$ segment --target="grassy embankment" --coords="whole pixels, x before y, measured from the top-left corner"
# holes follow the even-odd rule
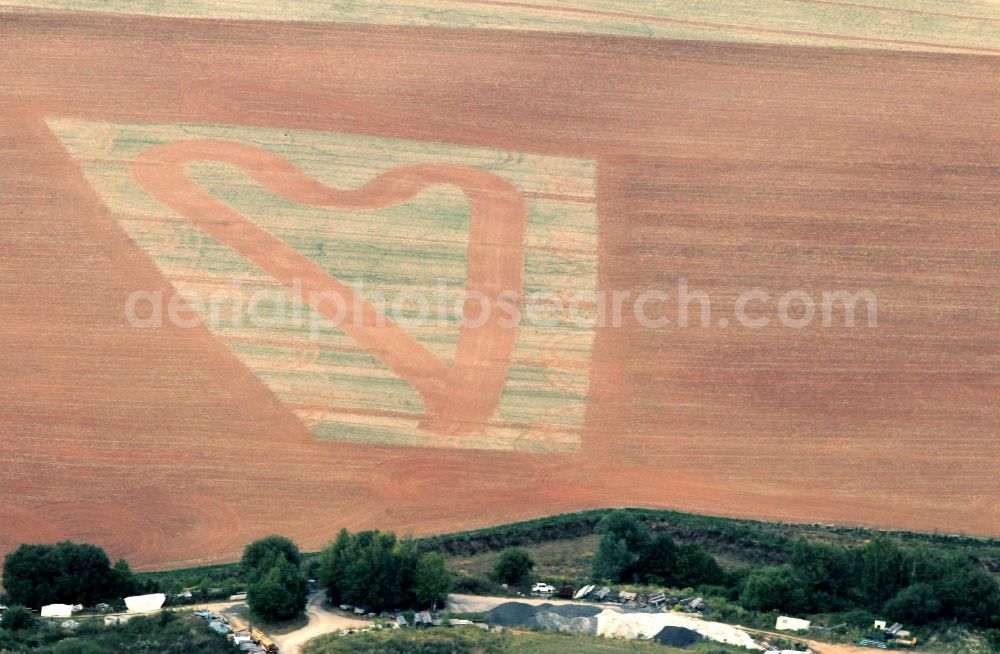
[[[662,654],[726,654],[743,651],[722,645],[702,643],[683,650],[666,647],[655,642],[618,640],[588,636],[526,631],[485,632],[476,628],[454,628],[447,630],[427,630],[423,631],[405,630],[381,631],[347,635],[330,635],[321,637],[308,643],[303,654],[358,654],[376,651],[382,654],[416,654],[454,652],[474,654],[563,654],[570,652],[581,654],[657,653]]]

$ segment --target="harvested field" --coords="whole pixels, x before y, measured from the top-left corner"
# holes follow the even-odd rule
[[[597,506],[640,505],[736,516],[1000,536],[1000,213],[1000,10],[982,2],[757,2],[745,16],[720,3],[666,3],[641,18],[614,2],[579,2],[561,10],[545,4],[461,3],[441,15],[404,0],[371,15],[327,15],[318,3],[285,3],[298,14],[242,14],[235,3],[187,3],[172,16],[142,15],[133,3],[87,2],[102,13],[72,12],[55,0],[0,7],[0,352],[0,551],[26,541],[71,538],[99,543],[144,569],[232,560],[253,537],[282,532],[315,550],[343,526],[427,534]],[[627,291],[620,325],[579,326],[560,313],[551,325],[406,327],[407,303],[381,328],[378,311],[359,303],[357,327],[334,328],[323,306],[307,306],[300,327],[221,324],[135,326],[125,316],[133,291],[242,299],[261,288],[273,293],[261,311],[275,319],[307,291],[355,290],[352,279],[391,300],[434,289],[440,278],[445,290],[436,310],[470,288],[492,298],[505,286],[562,297],[577,291]],[[833,326],[786,327],[775,310],[781,294],[865,290],[877,297],[877,325],[845,328],[839,308]],[[635,312],[638,293],[662,289],[675,303],[680,280],[711,299],[711,321],[684,326],[644,326]],[[737,297],[755,288],[771,294],[752,305],[769,326],[744,328],[734,316]]]

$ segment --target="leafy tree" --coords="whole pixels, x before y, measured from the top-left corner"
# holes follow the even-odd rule
[[[451,576],[446,567],[444,556],[437,553],[426,553],[418,559],[415,571],[413,589],[416,601],[421,605],[425,605],[440,601],[444,601],[451,588]]]
[[[858,550],[858,586],[868,608],[879,609],[906,584],[903,554],[893,540],[883,535],[878,535]]]
[[[36,622],[35,618],[25,606],[19,605],[11,605],[4,611],[0,620],[0,626],[7,630],[14,631],[28,629],[34,626]]]
[[[301,563],[301,554],[294,542],[284,536],[272,535],[253,542],[245,548],[241,562],[244,571],[250,581],[255,581],[270,571],[279,559],[284,559],[293,566],[298,567]]]
[[[308,592],[308,584],[300,570],[283,557],[278,556],[270,570],[249,586],[247,601],[251,609],[255,614],[268,621],[277,621],[291,619],[302,611],[306,603]]]
[[[848,625],[860,630],[870,628],[876,618],[874,614],[868,611],[861,609],[851,609],[841,614],[841,620]]]
[[[677,545],[666,532],[653,535],[648,526],[639,522],[629,511],[615,511],[606,515],[598,524],[596,530],[600,535],[597,551],[592,562],[592,575],[595,580],[609,580],[615,582],[635,581],[649,583],[662,583],[678,586],[695,586],[707,584],[718,584],[725,581],[725,575],[714,558],[697,545],[689,543]]]
[[[113,570],[115,590],[118,597],[127,597],[139,591],[141,584],[131,569],[128,563],[125,559],[119,559],[114,565]]]
[[[3,569],[4,588],[12,602],[36,608],[49,603],[60,603],[92,605],[98,602],[115,598],[118,590],[118,580],[104,549],[88,544],[78,544],[65,541],[56,544],[22,545],[5,557]]]
[[[724,573],[714,558],[697,545],[685,543],[678,546],[676,552],[676,573],[671,580],[674,585],[685,587],[693,587],[705,584],[711,585],[721,583],[725,577]]]
[[[301,555],[297,546],[287,537],[272,535],[253,542],[245,548],[241,563],[245,575],[250,583],[247,590],[248,605],[260,617],[269,621],[278,621],[293,618],[303,610],[308,597],[308,583],[300,569]]]
[[[846,604],[847,596],[851,589],[855,573],[854,562],[849,551],[843,548],[823,543],[812,543],[804,538],[799,538],[792,544],[790,561],[795,573],[804,583],[808,591],[808,610],[821,612],[835,610]]]
[[[639,522],[630,512],[623,510],[618,510],[605,515],[598,524],[595,530],[598,534],[613,534],[619,539],[624,540],[629,550],[636,553],[644,551],[649,546],[652,539],[650,531],[646,525]]]
[[[924,624],[940,617],[944,608],[936,595],[934,587],[927,583],[919,583],[907,587],[900,591],[886,603],[883,613],[893,620],[905,621],[911,623]]]
[[[413,592],[418,557],[415,546],[411,540],[397,541],[395,534],[369,531],[352,534],[342,529],[335,541],[321,553],[318,571],[319,579],[327,588],[331,601],[349,603],[377,610],[413,605],[415,599]]]
[[[601,519],[595,530],[599,535],[598,548],[592,563],[592,572],[595,579],[607,579],[615,582],[630,580],[637,574],[636,566],[643,559],[643,554],[652,544],[651,536],[648,527],[639,523],[631,513],[621,510],[609,513]],[[657,565],[657,572],[663,572],[663,565]],[[657,546],[664,546],[662,540]]]
[[[942,558],[941,576],[933,582],[934,593],[942,605],[942,617],[957,619],[969,624],[973,624],[988,628],[1000,628],[1000,586],[995,578],[983,569],[976,566],[966,557],[949,556]]]
[[[750,573],[744,581],[739,598],[742,605],[747,608],[762,611],[780,610],[794,613],[799,611],[806,601],[802,582],[795,574],[793,568],[789,565],[769,566],[759,568]]]
[[[317,578],[327,589],[329,599],[334,602],[346,601],[344,597],[351,582],[347,578],[351,561],[349,557],[353,550],[357,550],[356,541],[346,529],[341,529],[335,540],[320,553]]]
[[[598,543],[598,548],[592,561],[592,575],[595,580],[609,580],[613,582],[618,582],[625,579],[625,572],[631,569],[638,559],[638,555],[629,550],[627,542],[612,533],[605,533],[600,536]]]
[[[677,571],[678,563],[678,549],[673,539],[666,532],[656,535],[634,563],[639,573],[636,577],[647,583],[671,583]],[[613,573],[599,576],[595,574],[596,578],[614,580],[621,572],[632,565],[631,557],[623,554],[622,546],[627,547],[626,541],[616,539],[611,534],[606,551],[602,552],[600,546],[598,555],[603,557],[602,566],[607,566],[607,570],[603,569],[599,572]],[[595,573],[598,572],[595,558]],[[602,538],[610,535],[606,533]]]
[[[498,581],[512,585],[518,585],[528,580],[536,564],[526,550],[517,547],[504,550],[497,560],[494,566],[494,576]]]

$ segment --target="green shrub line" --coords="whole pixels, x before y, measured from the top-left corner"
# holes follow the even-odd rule
[[[953,550],[960,549],[979,559],[994,572],[1000,572],[1000,539],[968,536],[800,523],[783,523],[700,515],[661,509],[625,508],[637,519],[671,535],[681,542],[694,542],[714,554],[731,554],[748,563],[763,564],[784,563],[792,543],[798,535],[820,539],[833,538],[848,544],[861,543],[880,534],[887,534],[909,546],[920,544]],[[606,508],[559,514],[517,522],[452,533],[414,538],[419,553],[435,551],[451,556],[471,555],[521,546],[575,538],[592,534],[600,520],[617,509]],[[140,578],[169,583],[178,578],[208,579],[220,584],[238,574],[240,563],[235,562],[137,573]],[[303,553],[303,559],[308,563],[317,560],[319,552]]]
[[[0,651],[12,654],[135,654],[147,654],[151,652],[166,654],[184,653],[213,654],[233,654],[234,648],[225,637],[210,630],[204,622],[192,616],[174,612],[164,612],[151,616],[137,616],[122,625],[106,626],[99,620],[84,620],[72,631],[35,619],[34,624],[17,629],[0,629]]]

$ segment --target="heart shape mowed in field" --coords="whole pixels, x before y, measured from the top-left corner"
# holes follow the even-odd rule
[[[141,329],[203,325],[319,440],[380,445],[543,452],[576,451],[581,446],[595,327],[575,320],[597,312],[586,302],[559,314],[546,299],[541,306],[545,323],[530,319],[535,297],[570,299],[577,292],[597,292],[596,162],[562,156],[334,132],[257,126],[97,121],[48,116],[47,123],[134,247],[140,248],[174,289],[171,293],[135,287],[123,295],[126,322]],[[500,334],[488,320],[464,334],[459,320],[468,310],[478,322],[480,302],[466,299],[471,290],[495,299],[503,287],[523,291],[523,321]],[[351,286],[334,295],[370,300],[377,310],[347,302],[335,322],[356,330],[350,335],[303,299],[302,271],[314,272],[315,290]],[[224,231],[239,224],[258,252],[251,261]],[[151,190],[170,174],[183,194]],[[183,206],[185,196],[207,214],[197,224]],[[169,306],[177,301],[193,310],[179,323]],[[140,157],[150,170],[143,184],[132,171]],[[383,317],[391,317],[395,325],[367,329]],[[374,208],[373,190],[384,194],[382,208]],[[146,161],[154,151],[174,163]],[[271,176],[271,187],[253,175]]]
[[[289,288],[417,390],[425,400],[426,412],[420,428],[449,435],[477,431],[496,413],[511,361],[518,328],[504,322],[504,315],[496,309],[504,296],[518,301],[522,293],[527,206],[514,185],[491,173],[471,168],[441,164],[401,166],[381,174],[358,189],[336,190],[311,178],[287,160],[259,147],[232,141],[192,140],[157,145],[143,152],[131,165],[134,178],[149,194]],[[479,307],[467,301],[464,310],[471,318],[485,307],[492,308],[484,323],[462,323],[453,363],[448,366],[397,324],[379,312],[371,302],[357,296],[353,290],[307,257],[210,194],[187,176],[187,164],[211,160],[239,166],[269,190],[299,203],[344,209],[373,210],[405,202],[428,186],[448,183],[461,189],[468,197],[471,213],[467,252],[466,293],[478,296]]]

